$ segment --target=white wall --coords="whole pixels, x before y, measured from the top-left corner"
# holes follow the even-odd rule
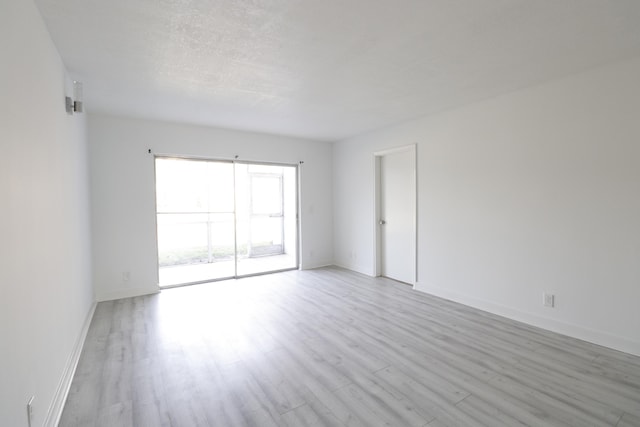
[[[154,292],[158,290],[155,212],[154,155],[148,153],[148,149],[157,154],[168,154],[232,160],[237,154],[241,160],[290,163],[304,162],[301,168],[302,267],[309,268],[331,264],[333,257],[332,249],[331,144],[297,139],[195,126],[100,115],[89,115],[89,131],[92,185],[92,214],[94,277],[97,300],[104,300]],[[130,280],[124,283],[121,274],[130,271]]]
[[[71,359],[93,301],[91,279],[89,225],[88,166],[84,115],[68,116],[64,108],[64,96],[71,93],[71,84],[64,67],[35,6],[31,0],[3,0],[0,5],[0,145],[0,281],[0,426],[27,426],[26,405],[30,396],[35,395],[33,426],[44,425],[49,409],[56,397],[63,398],[63,391],[55,393],[72,366]]]
[[[429,117],[423,118],[334,144],[334,251],[337,264],[368,274],[374,272],[373,245],[373,151],[396,146],[418,143],[418,289],[539,326],[640,355],[640,135],[640,58],[601,68]],[[556,294],[556,308],[542,307],[542,292]]]

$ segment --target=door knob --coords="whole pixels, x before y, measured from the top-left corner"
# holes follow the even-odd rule
[[[384,220],[380,220],[379,223],[381,225],[385,225],[386,223],[386,221]]]

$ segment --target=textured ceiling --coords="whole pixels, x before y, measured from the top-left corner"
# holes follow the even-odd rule
[[[617,60],[640,55],[640,0],[106,0],[35,0],[69,71],[84,83],[86,110],[304,137],[320,140],[337,140],[408,119],[455,107]]]

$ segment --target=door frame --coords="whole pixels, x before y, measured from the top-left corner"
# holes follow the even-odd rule
[[[411,153],[414,165],[413,172],[413,178],[415,185],[414,203],[415,209],[413,213],[412,229],[413,227],[411,247],[413,248],[412,261],[412,266],[413,270],[411,275],[413,280],[410,284],[415,288],[418,282],[417,253],[417,222],[418,206],[417,155],[417,144],[413,144],[396,147],[373,152],[374,181],[373,231],[374,245],[373,261],[374,269],[374,276],[379,277],[382,271],[382,252],[381,231],[379,222],[381,219],[381,159],[386,155],[407,151]]]

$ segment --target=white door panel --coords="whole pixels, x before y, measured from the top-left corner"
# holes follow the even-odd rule
[[[379,220],[381,275],[410,284],[415,283],[415,218],[416,208],[415,199],[416,195],[415,178],[415,159],[413,150],[406,150],[380,156],[380,222]]]

